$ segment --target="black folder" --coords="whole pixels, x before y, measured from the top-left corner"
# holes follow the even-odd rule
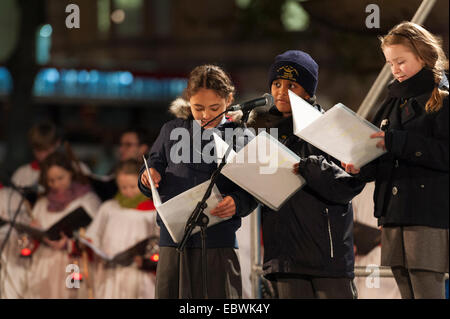
[[[47,237],[51,240],[57,240],[61,238],[60,233],[63,232],[67,237],[72,238],[73,236],[73,232],[80,228],[85,227],[90,224],[92,220],[91,216],[87,213],[85,209],[80,206],[62,218],[50,227],[47,229],[36,228],[26,224],[16,223],[14,227],[16,228],[18,232],[24,232],[28,234],[33,238],[41,241],[43,237]]]
[[[91,248],[94,253],[102,259],[109,265],[118,264],[118,265],[127,266],[131,264],[134,260],[134,256],[141,256],[145,254],[147,250],[147,246],[155,240],[154,236],[143,239],[132,246],[125,250],[113,256],[109,256],[93,244],[84,238],[78,237],[78,240],[87,247]]]
[[[381,243],[381,229],[373,227],[358,222],[354,222],[354,227],[353,231],[354,239],[354,243],[357,249],[357,255],[366,255]]]

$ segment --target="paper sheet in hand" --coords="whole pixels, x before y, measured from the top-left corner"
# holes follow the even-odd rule
[[[129,248],[113,256],[110,256],[97,247],[92,243],[82,237],[78,236],[77,239],[83,244],[92,249],[95,254],[104,260],[109,263],[119,264],[125,266],[130,265],[134,261],[134,257],[137,256],[144,255],[146,250],[147,245],[151,238],[147,238],[138,242]]]
[[[17,223],[14,226],[18,232],[24,232],[28,234],[35,239],[40,240],[44,237],[47,237],[51,240],[56,240],[61,239],[60,232],[63,232],[67,237],[71,238],[74,231],[82,227],[89,225],[92,220],[91,216],[86,212],[84,208],[78,206],[78,208],[67,214],[47,229],[44,229],[30,226],[25,224]]]
[[[292,172],[293,165],[299,162],[300,158],[294,153],[265,131],[260,133],[243,148],[237,153],[230,154],[228,158],[232,160],[224,166],[221,173],[253,196],[259,201],[273,210],[277,210],[294,194],[305,184],[304,178]],[[214,135],[218,157],[223,156],[228,146],[220,137],[215,134]]]
[[[210,180],[196,186],[178,195],[163,203],[162,203],[157,189],[153,181],[150,177],[150,181],[153,201],[156,209],[174,242],[178,243],[183,239],[186,223],[197,205],[202,199],[209,185]],[[202,212],[209,217],[208,227],[224,221],[230,218],[221,218],[210,214],[211,210],[216,207],[218,203],[223,199],[216,185],[214,185],[210,196],[206,202],[207,208]],[[146,166],[148,177],[151,176],[145,158],[143,159]],[[191,234],[197,233],[200,229],[199,227],[195,227]]]
[[[294,134],[328,154],[345,163],[353,163],[358,169],[386,152],[376,147],[376,144],[380,139],[371,139],[369,135],[381,131],[372,124],[358,115],[341,103],[337,104],[323,114],[294,93],[289,90],[289,94],[293,117],[294,127]]]

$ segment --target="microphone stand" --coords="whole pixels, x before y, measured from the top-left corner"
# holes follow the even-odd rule
[[[242,125],[243,123],[244,128],[247,128],[247,125],[246,124],[248,120],[249,115],[251,111],[251,109],[246,109],[248,110],[242,110],[243,114],[242,118],[241,119]]]
[[[187,241],[195,227],[199,226],[201,235],[201,244],[202,266],[203,288],[202,286],[204,299],[208,299],[207,284],[207,263],[206,232],[207,226],[209,222],[209,217],[202,212],[208,207],[206,202],[210,196],[213,188],[216,183],[217,177],[219,176],[220,172],[225,165],[226,164],[225,159],[232,147],[232,145],[230,145],[219,166],[213,173],[211,177],[210,183],[201,201],[199,202],[189,218],[186,223],[185,232],[182,239],[177,247],[177,251],[182,254]]]
[[[16,220],[18,216],[21,211],[21,208],[25,200],[25,196],[18,191],[21,195],[21,199],[17,208],[15,212],[14,213],[13,218],[10,222],[9,228],[0,248],[0,271],[1,273],[2,263],[2,255],[4,248],[5,248],[11,234],[13,228],[16,222]],[[15,186],[11,187],[16,190],[17,190]],[[0,298],[1,296],[1,288],[0,290]]]

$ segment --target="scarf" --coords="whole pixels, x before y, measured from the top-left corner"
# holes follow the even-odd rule
[[[141,193],[131,198],[125,197],[122,193],[118,192],[115,196],[114,199],[118,201],[119,205],[123,208],[136,209],[143,202],[147,201],[148,199],[146,196]]]
[[[66,191],[60,192],[50,191],[47,196],[48,202],[48,206],[47,208],[49,212],[57,212],[61,211],[67,207],[72,201],[88,193],[91,189],[89,185],[82,184],[77,182],[72,182],[70,186]]]
[[[388,86],[390,96],[396,98],[401,98],[406,99],[420,95],[433,90],[436,85],[434,81],[434,76],[432,71],[424,67],[423,69],[410,78],[402,82],[395,80]]]

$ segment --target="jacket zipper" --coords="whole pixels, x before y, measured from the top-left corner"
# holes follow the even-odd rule
[[[328,231],[330,246],[330,252],[331,258],[334,258],[333,239],[332,241],[331,228],[330,221],[328,212],[328,208],[325,208],[325,210],[327,218],[328,227]]]

